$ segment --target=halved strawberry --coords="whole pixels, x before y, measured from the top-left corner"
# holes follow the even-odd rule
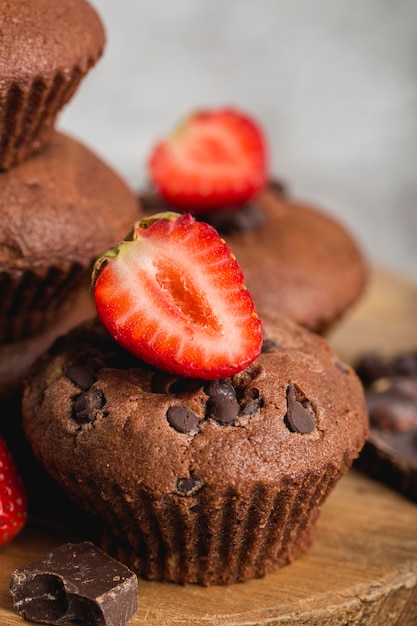
[[[229,248],[214,229],[206,223],[197,221],[189,214],[164,213],[153,216],[136,223],[130,238],[101,256],[96,263],[93,274],[93,290],[98,316],[117,342],[147,363],[174,374],[195,378],[210,379],[226,377],[244,369],[260,354],[262,339],[262,328],[251,297],[243,282],[243,274]]]
[[[165,200],[176,207],[193,212],[213,210],[242,203],[248,200],[265,186],[267,177],[267,152],[263,133],[257,123],[247,115],[231,108],[198,111],[186,118],[173,134],[156,145],[150,155],[148,162],[149,174],[157,190]]]
[[[19,475],[12,456],[4,439],[0,436],[0,546],[9,542],[22,530],[26,523],[27,519],[27,504],[25,488]]]

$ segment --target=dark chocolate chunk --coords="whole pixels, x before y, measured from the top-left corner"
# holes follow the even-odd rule
[[[417,351],[399,354],[393,357],[371,354],[364,355],[356,365],[356,370],[365,387],[365,395],[370,421],[370,431],[368,439],[355,465],[378,480],[383,482],[417,502]]]
[[[239,417],[248,417],[256,413],[264,405],[263,400],[260,396],[259,391],[256,387],[250,387],[245,390],[243,397],[240,400],[240,410]]]
[[[219,232],[223,234],[227,234],[232,232],[256,230],[262,228],[266,222],[266,217],[262,210],[257,204],[247,203],[246,204],[232,207],[225,207],[218,211],[214,211],[207,213],[200,213],[195,217],[210,224]]]
[[[386,359],[378,355],[372,354],[367,354],[360,357],[355,365],[355,369],[357,374],[363,383],[365,385],[369,385],[380,378],[386,377],[390,375],[390,366]]]
[[[288,196],[288,192],[287,185],[283,183],[284,182],[277,179],[274,179],[268,182],[268,189],[269,189],[274,192],[281,196],[286,197]]]
[[[151,392],[156,393],[177,394],[195,391],[204,385],[202,380],[198,379],[180,377],[160,372],[156,372],[152,378],[151,385]]]
[[[391,430],[397,432],[408,430],[412,428],[417,428],[417,381],[410,378],[395,377],[388,379],[381,379],[372,387],[366,390],[365,394],[371,425],[382,430]]]
[[[10,576],[10,589],[15,609],[23,618],[38,622],[57,625],[76,621],[91,626],[125,626],[138,610],[138,587],[137,576],[125,566],[89,542],[75,544],[69,543],[61,546],[40,559],[13,571]]]
[[[278,350],[279,346],[278,345],[274,340],[265,338],[263,341],[262,346],[262,353],[266,353]]]
[[[334,366],[343,374],[347,374],[349,370],[345,364],[337,360],[334,361]]]
[[[87,391],[95,381],[96,377],[85,364],[76,363],[68,367],[66,374],[69,379],[77,386],[82,390]]]
[[[167,419],[171,427],[173,427],[177,432],[190,434],[197,432],[197,430],[200,419],[192,410],[184,406],[178,405],[174,405],[169,408],[167,412]]]
[[[412,353],[403,354],[396,356],[392,361],[392,375],[411,376],[417,376],[417,352],[410,352]]]
[[[94,421],[97,417],[106,415],[102,410],[102,409],[105,404],[105,397],[101,389],[93,388],[76,396],[73,407],[73,417],[78,423],[83,424]]]
[[[235,390],[231,383],[225,380],[214,380],[207,384],[204,389],[209,397],[206,408],[206,416],[222,424],[233,424],[240,412],[240,406],[237,399]]]
[[[188,496],[193,494],[200,489],[202,485],[202,481],[198,479],[191,477],[181,478],[177,479],[176,484],[176,489],[179,494]]]
[[[315,428],[315,421],[302,402],[296,399],[296,391],[294,386],[290,383],[287,389],[287,413],[284,419],[286,425],[291,432],[296,432],[302,434],[310,434]]]

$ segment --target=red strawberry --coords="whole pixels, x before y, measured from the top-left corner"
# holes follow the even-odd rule
[[[189,214],[163,213],[136,223],[130,239],[107,252],[97,260],[93,275],[94,296],[98,315],[104,325],[119,343],[142,360],[161,369],[178,375],[206,379],[226,377],[244,369],[259,355],[262,341],[262,328],[251,297],[243,283],[243,274],[231,251],[214,228],[203,222],[198,222]]]
[[[16,468],[14,461],[3,438],[0,437],[0,545],[10,542],[23,528],[27,520],[27,510],[26,495],[24,487]]]
[[[187,118],[172,135],[156,145],[149,158],[148,165],[151,178],[159,193],[166,201],[179,208],[194,212],[212,210],[245,202],[265,186],[267,175],[267,162],[266,147],[262,131],[255,122],[246,115],[231,108],[198,111]]]

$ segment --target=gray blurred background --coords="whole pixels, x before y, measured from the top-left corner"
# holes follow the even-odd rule
[[[167,133],[192,108],[227,104],[237,106],[258,118],[269,137],[272,173],[286,181],[295,196],[313,201],[344,222],[359,241],[371,263],[417,279],[417,0],[103,0],[91,0],[105,23],[108,41],[104,56],[82,83],[78,92],[59,118],[59,127],[84,142],[112,166],[137,190],[146,181],[145,162],[154,140]]]

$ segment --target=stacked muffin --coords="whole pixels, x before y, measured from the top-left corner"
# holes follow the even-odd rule
[[[133,193],[113,171],[85,146],[55,129],[57,115],[75,92],[80,82],[101,56],[105,42],[104,28],[95,10],[84,0],[63,0],[55,3],[48,0],[4,0],[0,17],[1,40],[0,49],[0,212],[2,224],[0,243],[0,393],[8,397],[18,387],[28,367],[55,336],[92,312],[85,292],[93,261],[101,251],[124,236],[137,216],[137,204]]]
[[[23,329],[36,333],[46,321],[35,312],[59,308],[80,283],[93,258],[108,247],[94,264],[93,289],[99,318],[85,323],[58,340],[31,369],[24,387],[22,417],[27,440],[45,469],[81,508],[94,515],[101,545],[141,575],[151,579],[181,583],[226,584],[264,575],[292,561],[310,546],[318,513],[325,498],[359,453],[368,432],[362,386],[352,370],[338,359],[325,340],[266,307],[261,307],[263,329],[234,252],[212,226],[185,213],[168,212],[136,221],[123,188],[109,173],[101,178],[99,163],[68,138],[53,132],[45,146],[4,175],[23,170],[25,183],[36,199],[24,210],[15,210],[21,229],[10,230],[7,261],[11,277],[4,289],[25,321],[10,323],[9,338],[20,341]],[[259,168],[256,131],[238,117],[237,126],[248,129],[243,168],[231,193],[241,201],[264,186],[262,159]],[[59,195],[66,198],[66,212],[52,204],[50,211],[38,197],[41,174],[46,168],[46,197],[55,197],[64,170],[67,174]],[[29,233],[22,227],[33,211],[37,214]],[[210,201],[210,194],[198,192],[200,201]],[[135,221],[132,233],[117,245]],[[70,155],[63,169],[63,153]],[[63,3],[73,9],[74,0]]]

